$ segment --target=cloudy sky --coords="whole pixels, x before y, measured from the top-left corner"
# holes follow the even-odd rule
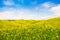
[[[38,20],[43,19],[47,19],[51,18],[60,17],[60,0],[0,0],[0,20],[3,19],[28,19],[26,20],[31,19],[37,19]]]

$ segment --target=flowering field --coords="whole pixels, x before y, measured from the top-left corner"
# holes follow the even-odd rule
[[[0,20],[0,40],[60,40],[60,18],[52,18],[54,19],[44,20]]]

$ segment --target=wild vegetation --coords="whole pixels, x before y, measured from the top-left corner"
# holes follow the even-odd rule
[[[60,40],[60,18],[52,18],[54,19],[42,20],[0,20],[0,40]]]

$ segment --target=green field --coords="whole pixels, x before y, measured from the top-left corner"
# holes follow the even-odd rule
[[[60,40],[60,18],[52,18],[54,19],[42,20],[0,20],[0,40]]]

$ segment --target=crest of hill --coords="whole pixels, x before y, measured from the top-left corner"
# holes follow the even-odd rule
[[[56,22],[60,22],[60,18],[51,18],[53,19],[43,20],[0,20],[0,23],[26,23],[24,24],[29,23],[31,23],[32,24],[44,22],[44,23],[47,22],[52,22],[52,23]]]

